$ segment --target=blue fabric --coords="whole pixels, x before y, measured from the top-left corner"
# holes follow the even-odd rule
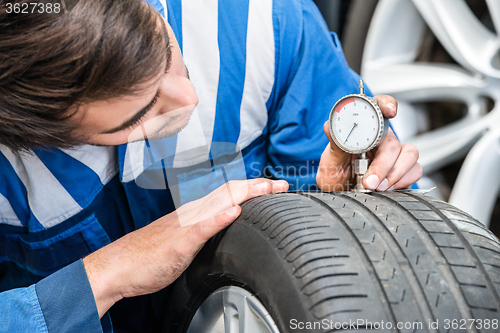
[[[232,117],[226,117],[227,110],[239,110],[241,105],[245,78],[246,46],[247,23],[246,20],[234,20],[234,17],[248,17],[248,9],[249,5],[248,0],[234,0],[232,1],[219,1],[219,10],[218,27],[219,31],[224,32],[230,31],[233,33],[225,33],[219,34],[218,42],[220,50],[227,50],[221,58],[215,125],[212,142],[229,142],[236,143],[240,132],[240,120],[239,113],[235,112]],[[234,98],[228,98],[229,95]]]
[[[328,142],[323,130],[323,125],[328,119],[331,108],[339,98],[347,94],[358,93],[359,76],[348,67],[337,36],[329,31],[312,1],[275,1],[275,38],[280,42],[276,60],[276,87],[270,99],[269,124],[269,142],[267,152],[269,160],[268,170],[273,177],[288,180],[291,190],[316,190],[315,179],[320,157]]]
[[[168,16],[168,21],[171,26],[175,32],[176,37],[180,48],[182,53],[183,47],[183,40],[182,29],[179,28],[182,26],[182,1],[167,1],[169,9]],[[159,10],[159,6],[152,6],[157,10]]]
[[[0,293],[0,332],[3,333],[22,332],[39,333],[47,333],[48,329],[41,309],[34,285],[24,288],[14,289],[6,292]]]
[[[82,260],[79,260],[44,279],[36,284],[36,291],[38,299],[45,321],[49,333],[56,333],[60,332],[71,333],[78,333],[82,332],[93,333],[99,333],[103,332],[93,295]]]
[[[29,208],[27,197],[27,191],[24,185],[10,163],[4,155],[0,153],[0,170],[2,171],[0,174],[0,194],[1,194],[8,199],[19,220],[20,220],[23,226],[27,226],[31,232],[36,232],[44,229],[43,227],[33,214]],[[0,215],[0,221],[3,219]]]
[[[34,152],[80,206],[85,207],[89,205],[101,190],[103,186],[97,174],[82,163],[77,160],[72,158],[60,150],[56,149],[46,150],[48,149],[35,149]]]
[[[0,234],[0,253],[7,253],[10,255],[0,257],[0,261],[12,261],[23,267],[31,273],[41,276],[46,276],[74,261],[74,253],[88,254],[109,243],[110,239],[96,219],[94,214],[78,224],[52,237],[39,241],[28,242],[20,234]]]
[[[117,175],[103,187],[91,204],[78,214],[51,228],[38,232],[28,232],[22,228],[0,224],[0,272],[6,271],[0,275],[0,291],[27,286],[85,256],[129,232],[138,228],[135,223],[141,226],[147,224],[146,218],[152,218],[151,215],[134,219],[127,196]],[[146,190],[137,188],[136,198],[141,195],[140,199],[144,198]],[[155,217],[167,212],[162,210],[153,216]],[[19,269],[11,270],[12,263]],[[25,279],[24,275],[30,278]]]
[[[49,276],[45,281],[49,282],[64,270],[58,270],[64,267],[131,231],[136,229],[130,209],[128,199],[117,174],[111,181],[102,188],[100,192],[86,209],[77,215],[54,227],[40,232],[30,232],[22,231],[17,227],[0,225],[0,278],[0,291],[27,286],[37,282],[42,278]],[[15,309],[21,309],[31,302],[26,296],[25,288],[17,289],[17,298],[3,298],[8,292],[0,293],[0,303],[4,304],[6,299],[10,302],[9,308],[10,316],[20,316],[25,318],[17,324],[23,323],[27,325],[25,330],[20,328],[9,332],[39,332],[30,328],[33,323],[26,318],[31,319],[31,314]],[[69,281],[75,282],[72,286],[86,286],[82,281],[87,275],[80,275],[81,279],[71,280],[73,269],[65,272]],[[104,332],[111,332],[113,328],[108,314],[103,318],[102,325]],[[45,293],[45,301],[49,303],[59,289],[54,287]],[[60,313],[65,319],[74,318],[70,307],[61,307],[67,311]],[[91,300],[95,308],[91,289],[86,298]],[[145,225],[146,221],[138,219],[138,223]],[[145,189],[137,189],[138,193],[143,194]],[[90,290],[83,288],[82,293]],[[52,317],[49,312],[48,318]]]
[[[92,291],[82,261],[79,260],[33,285],[26,288],[19,288],[0,293],[0,332],[10,333],[15,332],[46,333],[72,333],[91,332],[102,333],[105,326],[105,332],[112,332],[112,327],[108,316],[103,317],[102,324],[99,318]]]

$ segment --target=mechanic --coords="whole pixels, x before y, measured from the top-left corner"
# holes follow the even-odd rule
[[[357,92],[358,76],[347,66],[337,37],[329,33],[319,12],[311,0],[237,1],[233,0],[205,2],[167,0],[166,8],[160,1],[122,0],[81,0],[65,15],[10,15],[7,6],[0,7],[0,279],[0,332],[145,332],[158,330],[161,324],[153,297],[145,296],[165,288],[179,276],[207,240],[235,220],[241,211],[239,204],[251,197],[289,189],[313,189],[316,185],[322,190],[345,189],[351,181],[350,158],[332,143],[325,123],[332,105],[343,95]],[[265,170],[270,177],[230,182],[232,199],[223,186],[206,196],[176,210],[169,190],[146,190],[138,186],[131,175],[135,172],[126,157],[130,152],[129,135],[147,121],[162,115],[168,116],[158,134],[175,141],[176,149],[193,147],[201,135],[209,142],[231,142],[241,147],[249,178],[261,177]],[[400,144],[391,130],[386,139],[374,153],[372,165],[363,180],[365,187],[378,190],[407,188],[421,177],[416,147]],[[391,96],[376,96],[383,112],[390,119],[396,115],[397,103]],[[283,174],[279,166],[307,167],[306,175],[288,170]],[[180,226],[179,219],[184,216],[194,221],[188,226]]]

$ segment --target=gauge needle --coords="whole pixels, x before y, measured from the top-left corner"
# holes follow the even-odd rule
[[[344,143],[345,144],[347,140],[356,126],[358,126],[358,123],[354,123],[354,124],[348,135],[345,140]]]

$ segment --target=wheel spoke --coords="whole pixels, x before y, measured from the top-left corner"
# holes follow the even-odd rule
[[[232,286],[221,288],[212,293],[202,304],[196,312],[187,330],[188,333],[204,332],[211,333],[280,333],[268,312],[256,297],[243,288]]]
[[[495,77],[500,78],[500,64],[498,60],[498,53],[500,44],[497,36],[487,29],[475,16],[467,5],[464,0],[414,0],[413,2],[426,22],[445,48],[456,61],[466,68],[472,71]]]
[[[500,2],[497,0],[486,0],[486,1],[494,27],[497,32],[497,35],[500,30]]]
[[[479,139],[485,131],[494,129],[500,127],[500,107],[497,107],[485,116],[481,117],[478,112],[472,113],[468,116],[452,124],[407,140],[407,142],[416,146],[420,152],[419,162],[424,169],[424,173],[428,174],[447,164],[451,161],[464,156]],[[472,108],[480,108],[479,103],[472,105]]]
[[[474,77],[457,66],[449,65],[403,64],[397,65],[385,65],[374,62],[365,65],[363,73],[363,77],[374,94],[388,94],[398,99],[408,102],[435,100],[450,100],[461,101],[468,103],[477,100],[478,96],[484,94],[482,91],[486,85],[486,81]]]
[[[223,307],[222,292],[216,292],[202,304],[196,313],[186,333],[196,333],[202,331],[212,333],[224,333],[223,311]]]
[[[252,306],[252,302],[245,298],[244,305],[244,312],[242,326],[240,326],[240,332],[242,333],[263,332],[266,328],[261,318],[259,318]]]
[[[500,128],[495,131],[491,131],[482,138],[469,153],[463,164],[450,197],[450,203],[467,212],[489,227],[489,222],[500,188],[500,148]]]
[[[410,63],[417,57],[426,25],[422,18],[413,4],[409,1],[381,0],[378,4],[370,25],[364,50],[362,68],[367,63],[374,61],[381,61],[390,64]]]
[[[222,300],[223,298],[224,317],[224,321],[225,333],[242,333],[241,328],[241,316],[245,313],[239,310],[243,308],[242,303],[241,297],[238,295],[224,290]]]
[[[436,130],[414,137],[404,137],[403,141],[413,144],[420,150],[420,163],[423,167],[426,174],[430,173],[447,164],[452,160],[464,156],[467,152],[486,130],[500,124],[500,107],[495,108],[490,114],[482,118],[485,108],[481,103],[481,96],[486,95],[487,81],[472,76],[467,72],[454,65],[406,64],[392,65],[383,65],[381,60],[380,63],[373,62],[365,65],[363,74],[367,83],[374,94],[387,94],[391,95],[401,102],[400,113],[406,112],[414,115],[410,102],[414,102],[455,100],[467,104],[467,114],[462,120]],[[496,100],[498,96],[491,96]],[[405,132],[404,127],[400,132]],[[398,131],[398,126],[394,128]]]

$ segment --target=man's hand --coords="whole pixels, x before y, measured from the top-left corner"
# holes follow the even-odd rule
[[[418,151],[413,145],[400,143],[391,129],[389,131],[384,141],[378,147],[367,153],[367,157],[372,160],[371,164],[362,181],[365,188],[380,191],[384,191],[388,189],[403,189],[408,188],[422,176],[422,168],[417,161],[419,156]],[[330,142],[324,151],[321,157],[319,169],[316,179],[319,188],[325,191],[344,191],[353,188],[356,180],[352,176],[351,167],[351,163],[358,155],[351,155],[346,153],[336,146],[331,137],[327,120],[324,126],[324,130]],[[373,98],[377,99],[380,108],[385,117],[390,119],[396,116],[397,110],[397,102],[393,97],[385,95],[378,95]]]
[[[83,262],[91,285],[99,314],[101,318],[113,304],[122,298],[147,294],[155,292],[174,282],[189,265],[206,241],[233,222],[241,212],[239,204],[251,198],[265,194],[288,191],[288,184],[284,181],[272,181],[264,179],[255,179],[246,181],[232,181],[222,186],[208,195],[181,207],[176,211],[163,217],[140,229],[130,233],[84,258]]]

